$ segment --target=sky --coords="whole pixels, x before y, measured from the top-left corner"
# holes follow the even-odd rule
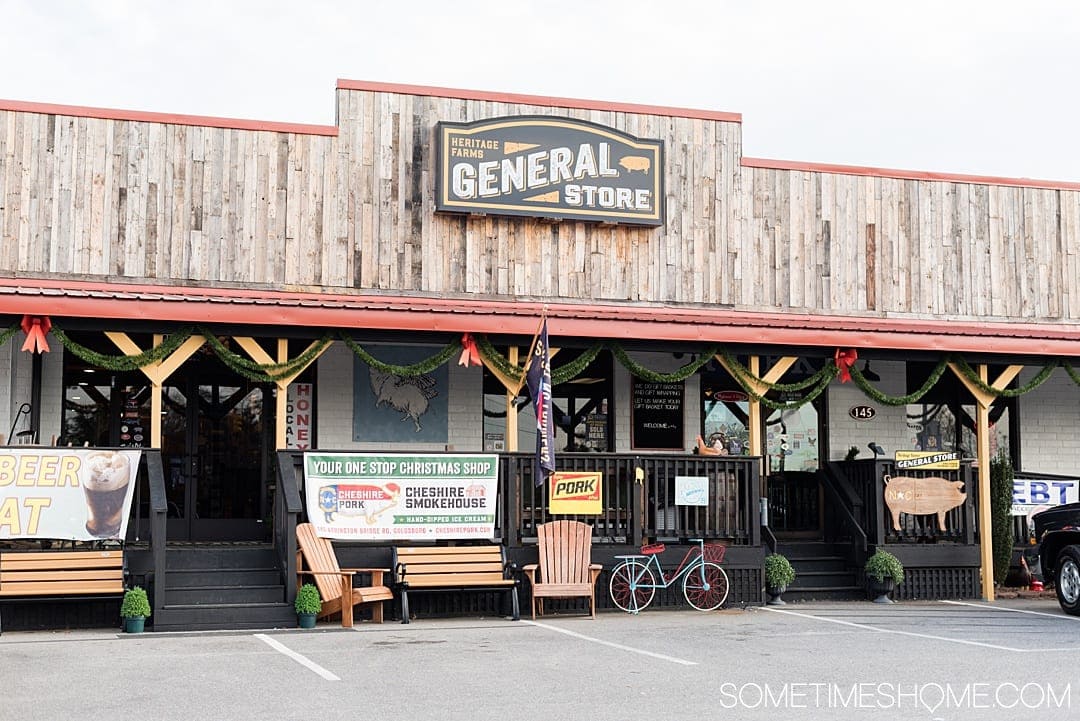
[[[1080,181],[1080,3],[1067,0],[768,1],[732,0],[454,0],[307,0],[300,2],[232,0],[0,0],[0,99],[332,125],[337,78],[683,107],[743,114],[743,154],[748,157],[1045,180]]]

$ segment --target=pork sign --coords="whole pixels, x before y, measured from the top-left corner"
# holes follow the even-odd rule
[[[641,139],[609,127],[575,119],[541,116],[512,116],[467,123],[440,122],[437,127],[438,167],[436,210],[445,212],[525,216],[658,226],[663,224],[663,141],[656,139]]]

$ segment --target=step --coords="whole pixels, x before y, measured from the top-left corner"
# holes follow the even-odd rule
[[[294,628],[297,624],[296,613],[291,604],[281,603],[202,604],[170,604],[157,611],[151,619],[154,631],[178,631],[287,628]]]
[[[851,552],[852,544],[839,542],[808,541],[804,542],[792,541],[778,541],[776,546],[777,552],[785,556],[790,560],[812,557],[847,557]]]
[[[838,587],[856,587],[856,574],[852,571],[803,571],[796,568],[796,576],[794,581],[788,588],[793,589],[812,589]]]
[[[275,585],[213,585],[182,587],[168,587],[166,593],[166,602],[171,605],[221,604],[264,603],[282,602],[285,597],[285,587],[280,584]]]
[[[203,586],[243,586],[276,585],[282,583],[281,573],[275,568],[254,568],[211,569],[205,568],[179,569],[167,569],[165,575],[165,585],[167,589]]]
[[[850,563],[846,557],[836,556],[809,556],[811,557],[789,558],[790,562],[797,572],[822,571],[845,572],[849,570]]]
[[[277,567],[278,563],[274,548],[266,546],[238,547],[221,546],[223,547],[211,547],[181,548],[167,547],[165,555],[166,566],[168,570],[243,568]]]

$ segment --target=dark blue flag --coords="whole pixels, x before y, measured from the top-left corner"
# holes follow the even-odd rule
[[[552,387],[547,326],[545,317],[542,323],[526,373],[526,382],[536,413],[537,422],[536,453],[534,464],[534,478],[536,487],[542,485],[555,468],[554,457],[554,433],[551,398]]]

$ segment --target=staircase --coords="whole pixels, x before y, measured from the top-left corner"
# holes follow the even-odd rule
[[[233,547],[229,546],[171,547],[166,550],[165,607],[155,612],[151,619],[154,631],[173,631],[280,628],[296,626],[297,620],[292,605],[285,603],[285,588],[272,546]]]
[[[796,578],[783,594],[784,601],[839,600],[866,600],[866,593],[860,581],[861,577],[851,561],[851,547],[849,543],[833,543],[818,541],[781,541],[777,542],[777,552],[787,557],[796,572]]]

